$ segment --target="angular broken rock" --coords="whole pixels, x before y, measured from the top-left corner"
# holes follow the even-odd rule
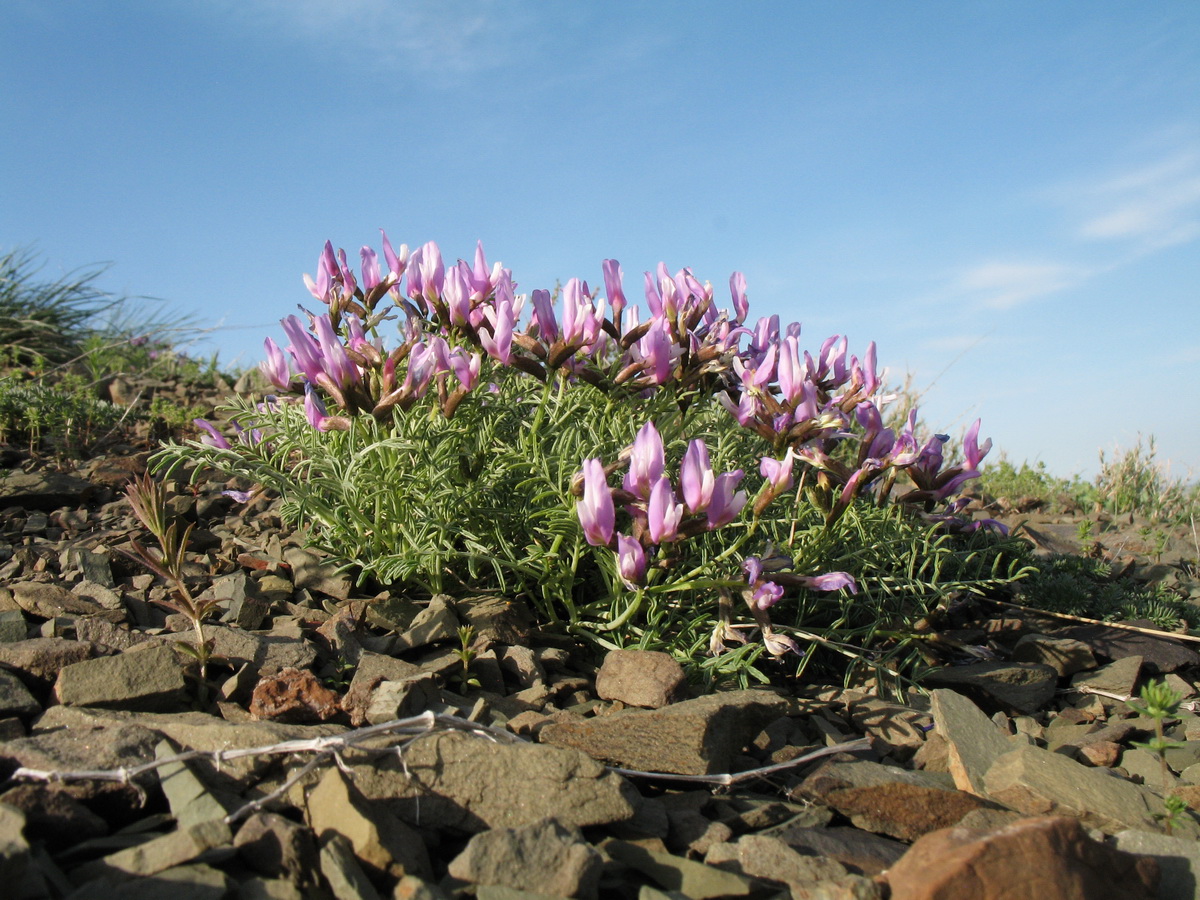
[[[406,874],[428,877],[433,873],[426,847],[418,833],[401,821],[381,803],[369,801],[350,783],[336,766],[332,766],[323,773],[319,783],[308,794],[305,801],[307,820],[319,841],[324,842],[332,834],[341,834],[351,843],[355,857],[369,874],[399,878]]]
[[[942,776],[860,760],[852,762],[829,762],[806,778],[797,790],[801,796],[826,805],[849,817],[858,828],[912,842],[928,832],[954,825],[970,812],[996,806],[989,801],[956,789]]]
[[[394,644],[394,652],[398,653],[440,641],[457,639],[458,635],[459,621],[454,609],[453,601],[449,596],[440,594],[434,596],[426,607],[414,617],[407,630],[396,638]]]
[[[20,608],[31,615],[46,619],[50,619],[59,616],[87,616],[102,612],[104,608],[101,604],[85,596],[73,593],[62,585],[46,582],[20,582],[12,586],[12,596]]]
[[[930,696],[932,710],[937,731],[947,742],[948,769],[957,788],[984,797],[984,777],[994,761],[1014,747],[1006,734],[970,700],[957,692],[946,689],[933,690]]]
[[[0,717],[21,716],[31,716],[41,711],[41,706],[21,681],[14,675],[0,668]]]
[[[81,478],[63,473],[45,472],[26,472],[16,470],[0,475],[0,508],[19,506],[29,510],[49,512],[65,506],[75,506],[92,495],[95,489],[91,483]]]
[[[186,698],[186,683],[183,666],[178,651],[170,645],[157,645],[112,656],[86,660],[69,665],[60,671],[54,687],[55,698],[65,706],[87,706],[152,711],[165,711],[180,707]]]
[[[586,842],[578,828],[564,826],[551,818],[521,828],[488,830],[474,835],[465,848],[449,865],[448,872],[453,877],[472,884],[501,886],[555,896],[595,900],[602,866],[602,856]]]
[[[1020,638],[1014,647],[1012,657],[1013,661],[1039,663],[1052,666],[1060,677],[1072,675],[1078,672],[1095,668],[1096,660],[1091,648],[1083,642],[1069,638],[1049,636],[1042,634],[1029,634]]]
[[[618,700],[628,705],[655,709],[663,707],[675,701],[686,686],[686,678],[681,665],[670,654],[658,651],[615,649],[607,653],[595,679],[596,694],[604,700]]]
[[[256,871],[268,876],[285,878],[294,883],[306,883],[314,881],[318,868],[318,847],[311,830],[278,814],[259,811],[247,818],[235,835],[234,844],[244,862]]]
[[[904,857],[885,874],[892,900],[955,900],[967,897],[991,898],[1026,897],[1041,900],[1075,900],[1094,897],[1109,900],[1153,900],[1159,873],[1153,859],[1126,853],[1092,840],[1078,820],[1064,817],[1029,818],[992,833],[963,828],[935,831],[918,840]]]
[[[1055,696],[1058,674],[1053,667],[1037,663],[982,662],[959,666],[952,666],[934,670],[925,677],[924,683],[932,687],[970,688],[997,702],[1000,706],[1022,713],[1034,713],[1044,706]]]
[[[984,785],[989,797],[1030,816],[1067,815],[1078,818],[1086,825],[1110,833],[1129,828],[1160,832],[1155,816],[1162,812],[1162,798],[1149,789],[1110,774],[1106,770],[1087,767],[1061,754],[1031,746],[1023,746],[998,757],[984,778]],[[1192,822],[1181,822],[1177,829],[1181,835],[1200,836],[1200,830]]]
[[[28,685],[35,688],[51,687],[60,670],[66,666],[96,656],[98,651],[94,644],[84,641],[74,641],[61,638],[33,638],[15,642],[0,644],[0,669],[6,669],[15,673]]]
[[[235,665],[248,663],[263,675],[273,674],[286,667],[307,668],[316,661],[316,650],[310,643],[300,638],[282,635],[251,632],[240,629],[208,624],[205,628],[205,636],[213,641],[213,654]],[[190,631],[166,635],[174,640],[194,641],[194,634]]]
[[[547,725],[539,734],[540,742],[577,749],[598,760],[629,769],[681,774],[707,774],[729,772],[734,757],[769,723],[787,714],[792,707],[792,701],[766,690],[743,690],[710,695],[674,704],[658,710],[628,709],[609,715],[567,723]]]
[[[354,783],[368,799],[381,800],[403,820],[418,826],[472,834],[489,828],[518,828],[552,816],[565,826],[585,826],[625,821],[633,816],[642,798],[632,784],[575,750],[522,743],[502,744],[456,732],[437,732],[414,740],[405,748],[403,761],[390,756],[352,767]]]

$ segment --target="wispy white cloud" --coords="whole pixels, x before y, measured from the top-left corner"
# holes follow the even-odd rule
[[[451,80],[472,73],[505,65],[516,51],[517,35],[529,33],[529,17],[522,7],[491,0],[321,0],[217,0],[207,8],[218,7],[223,15],[250,27],[263,28],[312,44],[315,50],[364,65],[418,72],[422,75]]]
[[[1144,252],[1188,242],[1200,238],[1200,146],[1185,146],[1154,161],[1100,178],[1089,184],[1078,184],[1066,190],[1063,199],[1081,220],[1077,235],[1082,239],[1132,243],[1132,249]]]
[[[1066,290],[1081,283],[1089,276],[1086,271],[1064,264],[1048,262],[1019,262],[994,260],[977,264],[960,272],[946,289],[946,293],[976,309],[989,309],[1006,310]]]

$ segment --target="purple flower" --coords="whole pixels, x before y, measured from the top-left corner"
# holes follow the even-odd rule
[[[784,593],[784,588],[775,582],[765,581],[756,585],[750,601],[753,606],[760,610],[768,609],[780,600]]]
[[[409,298],[422,303],[427,311],[433,311],[434,303],[442,293],[444,282],[444,266],[440,250],[435,242],[429,241],[411,254],[408,267],[408,294]]]
[[[767,628],[763,633],[762,638],[768,652],[777,657],[793,653],[799,656],[803,656],[803,651],[794,639],[774,632]]]
[[[736,319],[739,324],[744,322],[748,312],[748,300],[746,290],[746,280],[744,274],[740,272],[734,272],[730,279],[730,286]]]
[[[633,538],[619,533],[616,537],[617,545],[617,553],[618,571],[625,584],[632,589],[636,585],[641,583],[645,574],[647,563],[645,553],[640,543]]]
[[[398,282],[405,272],[409,259],[409,249],[406,244],[402,244],[398,255],[393,248],[384,230],[381,227],[384,257],[393,281]]]
[[[680,478],[681,491],[689,513],[694,514],[705,510],[711,502],[715,485],[715,479],[710,463],[706,444],[701,440],[695,439],[690,441],[681,463]]]
[[[456,347],[449,354],[448,359],[450,367],[463,389],[470,392],[477,383],[481,369],[481,356],[477,353],[469,354],[460,347]]]
[[[665,318],[659,317],[653,323],[645,335],[634,344],[637,354],[644,362],[645,366],[643,370],[652,384],[664,384],[669,380],[674,362],[674,347],[669,334],[670,324]]]
[[[373,249],[368,246],[363,246],[360,250],[361,269],[364,292],[369,292],[381,282],[382,278],[377,257]]]
[[[608,486],[602,461],[596,458],[583,461],[583,495],[577,506],[577,514],[589,544],[596,546],[608,546],[611,541],[615,522],[615,511],[611,491]]]
[[[744,476],[743,470],[739,469],[719,475],[715,481],[712,499],[707,511],[708,526],[710,530],[722,527],[732,521],[747,503],[747,495],[745,491],[734,491]]]
[[[790,488],[793,483],[793,473],[795,457],[792,449],[790,446],[782,460],[776,460],[771,457],[763,457],[760,461],[760,473],[771,485],[772,491],[776,494]]]
[[[743,571],[749,584],[753,585],[760,580],[763,569],[762,560],[758,557],[752,556],[744,559],[742,566]]]
[[[963,444],[964,455],[966,460],[966,468],[977,471],[982,460],[992,448],[992,442],[990,438],[980,447],[977,442],[981,421],[977,418],[964,435]]]
[[[320,399],[312,385],[308,383],[305,390],[304,408],[306,419],[313,428],[319,431],[328,431],[328,417],[324,404]]]
[[[316,339],[309,335],[298,317],[293,314],[280,321],[283,329],[291,341],[288,349],[300,370],[308,381],[313,382],[324,371],[321,348]]]
[[[247,503],[253,495],[253,491],[225,490],[220,493],[225,496],[229,497],[238,503]]]
[[[203,418],[197,418],[192,420],[195,426],[205,432],[200,438],[201,442],[212,447],[223,450],[230,449],[230,445],[228,441],[213,425]]]
[[[559,334],[557,321],[554,314],[550,293],[545,290],[534,290],[531,295],[533,309],[532,324],[536,325],[539,339],[548,346],[558,340]]]
[[[267,355],[267,359],[259,364],[260,369],[272,384],[280,390],[288,390],[291,379],[291,369],[283,352],[269,336],[264,341],[264,345]]]
[[[648,527],[651,539],[656,544],[674,541],[678,538],[678,528],[683,516],[684,508],[677,500],[669,479],[666,475],[661,475],[652,487],[647,507]]]
[[[602,266],[605,288],[608,299],[608,304],[612,310],[612,317],[614,322],[619,322],[627,301],[623,292],[622,283],[623,274],[618,261],[613,259],[603,261]]]
[[[652,421],[648,421],[640,429],[631,448],[629,468],[623,480],[623,485],[626,490],[644,500],[648,500],[652,489],[662,475],[664,468],[664,447],[660,436]]]
[[[479,329],[478,336],[483,349],[492,357],[505,365],[511,364],[512,355],[512,342],[514,322],[513,303],[506,298],[497,298],[494,304],[485,308],[485,314],[491,326],[491,332],[484,328]]]
[[[817,591],[833,591],[845,588],[852,594],[857,594],[857,583],[851,575],[845,572],[832,572],[816,576],[801,576],[798,580],[800,586]]]
[[[333,328],[329,315],[314,317],[313,324],[321,354],[323,371],[340,391],[359,382],[359,371],[349,358],[341,341]]]

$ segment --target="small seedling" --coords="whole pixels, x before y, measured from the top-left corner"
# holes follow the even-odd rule
[[[1181,743],[1168,739],[1164,735],[1164,720],[1177,715],[1182,701],[1182,695],[1168,687],[1164,681],[1151,681],[1144,685],[1139,695],[1140,703],[1130,700],[1126,702],[1129,707],[1139,713],[1149,716],[1154,720],[1155,736],[1146,742],[1135,742],[1134,745],[1158,754],[1160,760],[1162,787],[1164,795],[1170,790],[1170,774],[1165,753],[1171,749],[1182,747]],[[1182,813],[1175,797],[1168,797],[1164,802],[1166,811],[1163,817],[1167,833],[1171,833],[1173,824]]]
[[[1077,528],[1077,535],[1081,544],[1085,544],[1090,543],[1093,538],[1093,530],[1092,532],[1093,522],[1089,519],[1082,519]]]
[[[166,506],[166,491],[162,484],[153,480],[148,473],[130,482],[126,492],[128,501],[139,521],[157,540],[161,549],[156,553],[140,544],[136,539],[131,539],[133,553],[126,553],[168,582],[172,592],[172,598],[158,601],[162,606],[187,616],[195,632],[194,645],[179,644],[179,649],[194,657],[199,662],[201,683],[206,676],[206,666],[212,655],[212,643],[204,637],[203,620],[216,608],[216,599],[201,600],[194,597],[187,586],[183,570],[186,559],[186,552],[192,526],[179,530],[179,522],[170,519]]]
[[[475,631],[473,626],[468,625],[458,628],[458,635],[460,642],[460,648],[456,650],[455,654],[461,662],[462,670],[458,676],[461,683],[464,687],[480,687],[480,681],[469,671],[476,654],[472,646]]]

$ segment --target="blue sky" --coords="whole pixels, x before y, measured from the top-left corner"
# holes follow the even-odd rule
[[[1195,2],[893,2],[662,3],[427,0],[6,0],[0,76],[0,249],[33,246],[50,276],[98,262],[112,262],[101,283],[113,291],[152,296],[216,329],[199,348],[244,365],[260,360],[263,336],[281,337],[278,320],[310,300],[301,280],[327,238],[353,253],[385,228],[395,244],[437,240],[448,258],[470,257],[477,239],[512,271],[522,293],[578,276],[600,285],[602,259],[620,259],[632,295],[659,260],[713,282],[721,299],[733,269],[747,274],[752,313],[802,322],[809,348],[831,333],[847,334],[856,353],[874,339],[894,381],[912,373],[926,422],[955,434],[974,418],[1013,461],[1041,459],[1057,474],[1095,473],[1098,453],[1152,432],[1176,475],[1200,471],[1200,9]]]

